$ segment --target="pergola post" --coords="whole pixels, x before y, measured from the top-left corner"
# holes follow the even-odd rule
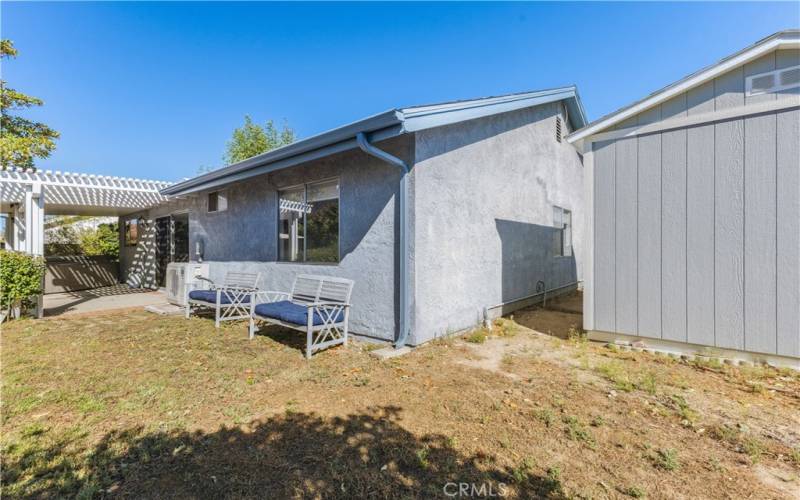
[[[12,249],[21,252],[25,250],[25,218],[22,206],[18,203],[16,203],[13,208]]]
[[[34,182],[26,187],[25,198],[25,246],[24,251],[33,255],[43,256],[44,252],[44,188],[40,182]]]

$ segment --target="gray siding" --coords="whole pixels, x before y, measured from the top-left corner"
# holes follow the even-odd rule
[[[750,116],[593,144],[595,190],[594,223],[594,329],[719,347],[800,357],[800,164],[800,113],[795,109]],[[785,97],[785,93],[744,97],[746,76],[800,63],[800,51],[781,50],[767,55],[628,120],[623,126],[641,125],[675,117],[745,106]]]
[[[537,280],[543,280],[548,288],[574,283],[580,274],[583,211],[582,204],[583,167],[574,149],[565,141],[558,143],[555,137],[555,117],[561,113],[560,104],[550,104],[417,133],[416,162],[413,173],[414,213],[415,316],[413,320],[418,342],[473,326],[482,318],[484,308],[515,300],[534,293]],[[572,210],[574,257],[553,256],[553,205]]]

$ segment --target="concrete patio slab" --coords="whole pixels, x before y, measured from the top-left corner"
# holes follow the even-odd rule
[[[112,286],[80,291],[44,295],[44,316],[49,317],[117,309],[122,309],[152,305],[167,305],[166,296],[161,292],[148,289],[131,288],[123,284]]]

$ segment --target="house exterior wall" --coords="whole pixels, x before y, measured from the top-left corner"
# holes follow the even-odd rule
[[[396,233],[398,214],[395,202],[399,187],[400,170],[360,151],[349,151],[289,169],[263,175],[225,188],[229,207],[225,212],[207,213],[207,193],[202,193],[155,207],[144,214],[134,214],[121,218],[120,231],[124,231],[124,220],[142,215],[151,220],[172,213],[189,210],[190,254],[193,261],[196,242],[202,241],[211,279],[220,282],[227,271],[261,272],[260,289],[290,291],[295,275],[303,273],[329,275],[353,279],[355,283],[352,295],[351,332],[387,340],[394,340],[398,312],[397,286],[399,255]],[[278,190],[304,183],[333,178],[340,178],[340,262],[335,264],[309,264],[278,262]],[[122,247],[123,280],[142,272],[147,278],[142,282],[148,287],[154,284],[154,244],[151,231],[138,247]],[[413,136],[402,136],[376,145],[413,164],[412,150]]]
[[[537,281],[543,280],[549,289],[573,283],[580,279],[581,272],[583,204],[583,170],[579,155],[566,141],[556,142],[556,116],[561,116],[564,136],[568,133],[561,103],[553,103],[415,133],[416,163],[413,170],[413,240],[414,290],[413,343],[420,343],[445,334],[471,327],[483,318],[485,308],[516,300],[535,293]],[[557,258],[553,254],[553,205],[572,210],[574,256]]]
[[[410,175],[410,275],[412,331],[408,344],[420,344],[441,335],[474,326],[487,308],[535,294],[537,281],[542,280],[550,290],[578,281],[582,243],[582,167],[579,155],[566,141],[556,142],[556,116],[561,116],[563,137],[569,132],[563,104],[553,103],[399,137],[376,145],[413,165]],[[399,314],[399,278],[398,213],[395,203],[399,188],[400,170],[360,151],[350,151],[226,187],[228,210],[217,213],[207,213],[207,192],[172,201],[149,210],[121,218],[121,236],[127,219],[142,216],[149,220],[185,211],[189,211],[190,253],[193,262],[196,242],[202,242],[212,281],[222,280],[227,271],[260,272],[262,289],[289,290],[297,273],[323,274],[354,279],[350,330],[354,333],[394,341]],[[340,263],[332,265],[277,262],[278,194],[279,189],[338,176],[340,180]],[[154,234],[151,226],[137,247],[122,247],[123,279],[134,285],[155,286]],[[554,257],[553,205],[572,211],[573,255]]]
[[[587,198],[593,201],[591,234],[593,238],[592,288],[585,305],[587,329],[729,349],[800,357],[800,112],[797,107],[623,138],[592,143],[592,183]],[[746,76],[800,64],[800,50],[777,50],[631,118],[616,128],[623,128],[659,122],[666,119],[747,106],[771,100],[797,98],[798,89],[750,97],[745,96]]]

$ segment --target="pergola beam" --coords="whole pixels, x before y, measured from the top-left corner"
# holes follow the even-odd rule
[[[44,247],[44,216],[47,204],[56,207],[61,212],[68,210],[77,215],[86,212],[110,211],[118,213],[132,212],[152,207],[167,200],[159,191],[171,184],[159,181],[54,171],[38,171],[12,168],[8,170],[0,170],[0,205],[14,216],[13,249],[42,256]]]

